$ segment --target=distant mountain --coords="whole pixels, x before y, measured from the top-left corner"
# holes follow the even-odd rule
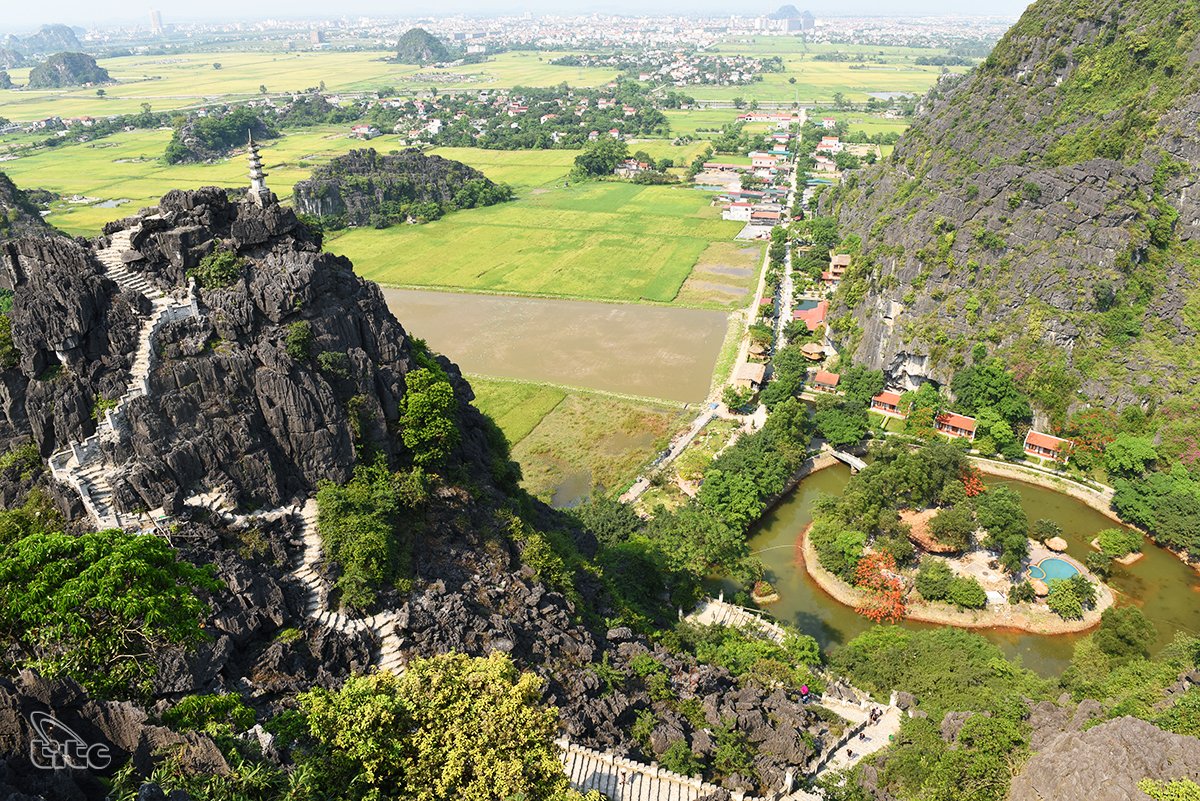
[[[7,69],[24,66],[26,62],[25,57],[20,53],[12,49],[5,46],[0,46],[0,68]]]
[[[427,31],[421,28],[413,28],[406,32],[400,39],[397,45],[396,62],[405,64],[423,65],[452,60],[454,55],[444,42]]]
[[[110,83],[111,79],[107,71],[98,65],[95,58],[84,53],[74,52],[61,52],[51,56],[44,62],[34,67],[30,73],[28,83],[29,88],[58,88],[91,84]]]
[[[26,56],[43,55],[61,52],[76,52],[83,49],[73,29],[65,25],[56,24],[43,26],[37,33],[24,37],[9,35],[0,42],[0,49],[13,51],[15,53]]]
[[[0,70],[0,89],[11,89],[13,85],[9,73],[6,71]]]
[[[787,19],[798,19],[802,17],[802,13],[793,5],[789,4],[780,7],[777,11],[770,15],[769,18],[778,20]]]

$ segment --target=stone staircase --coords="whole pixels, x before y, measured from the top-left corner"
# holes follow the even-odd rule
[[[51,456],[50,469],[55,479],[76,489],[87,511],[99,528],[144,528],[149,522],[144,515],[123,514],[117,510],[113,501],[113,489],[109,480],[113,467],[106,462],[100,443],[117,437],[117,428],[123,425],[128,402],[149,392],[148,379],[154,356],[155,335],[160,327],[169,322],[198,314],[195,287],[191,286],[186,298],[174,298],[153,286],[145,275],[129,270],[121,255],[130,249],[133,228],[112,234],[109,246],[97,252],[97,257],[105,269],[105,274],[123,289],[140,292],[152,302],[151,311],[142,324],[126,390],[103,415],[91,436]]]
[[[760,633],[765,637],[781,645],[787,640],[788,633],[782,626],[766,618],[763,613],[726,602],[722,597],[717,598],[704,598],[691,613],[686,616],[685,620],[702,625],[722,625],[738,628],[749,628]]]

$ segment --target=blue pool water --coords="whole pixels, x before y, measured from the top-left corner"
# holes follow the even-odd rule
[[[1029,566],[1029,577],[1046,581],[1067,579],[1081,572],[1070,562],[1061,558],[1050,557],[1043,560],[1036,565]]]
[[[816,308],[818,304],[817,300],[805,299],[797,302],[793,310],[800,311],[807,310]]]

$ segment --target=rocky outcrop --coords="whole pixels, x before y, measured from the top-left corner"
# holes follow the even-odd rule
[[[399,153],[380,155],[374,149],[356,150],[314,170],[311,177],[295,185],[292,198],[300,212],[355,225],[382,224],[400,221],[412,216],[422,216],[417,204],[434,204],[439,209],[466,208],[487,205],[509,199],[511,191],[492,182],[481,172],[462,163],[437,156],[427,156],[418,149],[410,148]]]
[[[1012,782],[1011,801],[1124,801],[1149,798],[1136,786],[1141,779],[1167,780],[1182,779],[1200,780],[1200,740],[1167,732],[1139,719],[1123,717],[1080,732],[1065,732],[1052,737],[1032,756]]]
[[[110,83],[111,79],[106,69],[100,67],[92,56],[78,52],[60,52],[50,56],[43,62],[35,66],[30,72],[27,85],[32,89],[45,89],[92,85]]]
[[[51,229],[43,220],[36,204],[32,201],[27,193],[17,188],[4,172],[0,172],[0,243],[6,240],[30,234],[50,233]],[[0,88],[6,88],[3,83],[8,77],[7,73],[0,72]]]
[[[79,52],[82,48],[73,28],[62,24],[42,25],[36,33],[25,36],[8,35],[0,43],[0,47],[25,55],[35,55],[62,52]]]
[[[1196,356],[1191,257],[1200,205],[1194,186],[1200,161],[1200,136],[1194,122],[1200,111],[1200,82],[1191,66],[1200,56],[1198,32],[1175,24],[1192,13],[1187,3],[1042,0],[1030,7],[982,66],[964,78],[947,78],[924,99],[919,118],[886,162],[849,176],[843,187],[824,198],[823,209],[838,216],[843,234],[861,237],[864,252],[838,297],[842,313],[850,312],[858,326],[840,327],[840,345],[853,347],[856,360],[886,371],[897,384],[910,387],[927,379],[947,382],[979,341],[997,344],[1018,372],[1058,386],[1063,403],[1076,403],[1073,384],[1095,403],[1121,405],[1188,392],[1200,369]],[[1156,53],[1147,61],[1125,45],[1135,40]]]

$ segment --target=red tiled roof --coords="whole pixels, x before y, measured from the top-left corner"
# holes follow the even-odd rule
[[[945,412],[936,419],[939,424],[953,427],[974,433],[976,429],[976,422],[975,418],[970,417],[953,413]]]
[[[814,382],[826,386],[837,386],[840,380],[840,374],[833,373],[826,371],[818,371],[815,376]]]
[[[1027,434],[1025,441],[1025,447],[1029,447],[1033,446],[1056,451],[1072,444],[1070,440],[1063,439],[1039,432],[1031,429]]]
[[[872,400],[888,405],[897,406],[900,401],[900,394],[895,392],[888,391],[884,391],[875,396]]]

